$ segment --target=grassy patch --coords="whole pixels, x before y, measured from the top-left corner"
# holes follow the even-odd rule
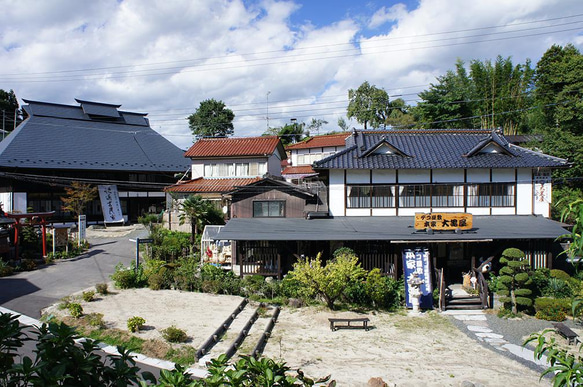
[[[88,337],[95,340],[98,340],[109,345],[116,346],[123,346],[128,349],[135,352],[141,352],[144,344],[145,340],[132,335],[127,332],[117,329],[97,329],[88,333]]]
[[[167,353],[165,359],[184,366],[189,366],[196,362],[196,350],[194,347],[185,345],[174,348],[171,348]]]

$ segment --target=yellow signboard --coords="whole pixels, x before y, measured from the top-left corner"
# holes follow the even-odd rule
[[[415,223],[414,228],[417,230],[431,229],[436,230],[454,230],[458,229],[465,230],[470,230],[473,226],[473,219],[472,214],[466,213],[415,213]]]

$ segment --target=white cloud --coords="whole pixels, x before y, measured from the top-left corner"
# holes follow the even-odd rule
[[[351,18],[347,16],[323,27],[318,21],[318,15],[311,15],[303,25],[291,25],[290,18],[302,5],[292,1],[258,0],[254,2],[239,0],[107,0],[87,2],[68,0],[45,2],[22,0],[17,2],[0,0],[4,13],[0,14],[0,74],[0,89],[14,89],[18,97],[74,105],[74,97],[121,104],[123,109],[150,113],[152,126],[181,147],[187,147],[192,141],[185,118],[206,98],[221,99],[236,112],[235,135],[260,135],[266,128],[268,91],[270,126],[282,125],[292,118],[307,122],[313,117],[328,120],[327,130],[336,129],[337,118],[346,112],[347,89],[357,87],[366,80],[408,100],[454,65],[456,58],[468,60],[511,56],[517,64],[530,57],[535,63],[552,43],[583,45],[579,24],[567,24],[583,17],[527,24],[532,21],[582,14],[583,6],[578,0],[518,0],[510,2],[503,0],[422,0],[413,8],[400,3],[371,10],[367,17]],[[514,29],[523,31],[505,34],[509,27],[483,28],[515,24]],[[509,40],[515,34],[523,37]],[[338,6],[330,0],[330,7]]]

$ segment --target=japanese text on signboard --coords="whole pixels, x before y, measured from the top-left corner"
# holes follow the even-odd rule
[[[473,227],[473,219],[472,214],[462,213],[415,213],[415,229],[420,230],[428,229],[428,228],[436,230],[456,230],[454,229],[468,230]]]

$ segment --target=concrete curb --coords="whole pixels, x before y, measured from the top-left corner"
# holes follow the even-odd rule
[[[135,361],[146,365],[161,369],[171,370],[175,368],[175,363],[169,361],[148,357],[138,353],[130,352]],[[23,325],[40,327],[43,323],[38,320],[9,309],[0,306],[0,313],[7,313],[18,316],[18,321]],[[192,368],[187,368],[186,372],[199,379],[205,378],[208,376],[208,372],[200,369]],[[99,343],[99,347],[106,353],[112,355],[120,355],[116,347],[102,343]],[[78,342],[83,342],[85,338],[77,339]]]

